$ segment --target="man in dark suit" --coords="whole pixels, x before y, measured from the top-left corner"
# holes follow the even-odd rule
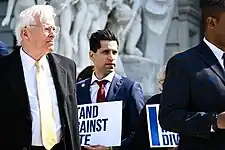
[[[224,68],[225,36],[225,0],[202,0],[201,3],[204,24],[205,36],[202,42],[195,47],[176,55],[169,60],[167,65],[166,74],[162,95],[159,116],[159,120],[162,127],[167,130],[179,133],[180,135],[180,139],[178,149],[181,150],[224,150],[225,148],[225,95],[225,73]]]
[[[139,83],[130,80],[115,73],[115,64],[118,54],[118,48],[119,44],[117,39],[114,34],[107,30],[99,30],[91,35],[90,40],[90,51],[89,55],[94,64],[94,72],[91,78],[81,81],[77,85],[77,92],[78,104],[84,104],[100,102],[120,101],[121,100],[123,101],[122,120],[122,141],[120,149],[129,149],[125,146],[128,146],[132,137],[138,118],[140,112],[144,104],[144,99],[142,89]],[[103,146],[97,145],[99,146],[87,146],[86,148],[90,150],[106,150],[107,148]],[[101,82],[105,82],[102,85]]]
[[[0,129],[1,137],[0,144],[4,149],[13,150],[80,150],[79,139],[77,113],[76,90],[76,65],[72,60],[56,54],[52,54],[51,52],[54,46],[54,39],[59,30],[55,25],[54,20],[54,12],[52,6],[40,5],[35,5],[21,12],[15,32],[16,34],[18,45],[22,45],[21,49],[15,50],[11,54],[0,59],[0,84],[0,98],[1,102],[0,109],[0,116],[1,120]]]

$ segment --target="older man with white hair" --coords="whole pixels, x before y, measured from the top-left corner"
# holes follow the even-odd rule
[[[54,38],[59,32],[59,27],[55,26],[54,17],[55,15],[52,7],[48,5],[35,5],[21,12],[18,22],[15,29],[15,33],[17,40],[17,44],[21,46],[20,50],[16,50],[9,55],[0,60],[0,98],[1,102],[0,109],[0,116],[1,120],[0,129],[1,138],[0,143],[1,147],[8,150],[80,150],[79,139],[77,113],[76,90],[75,86],[76,80],[76,64],[71,60],[62,56],[52,53],[54,46]]]

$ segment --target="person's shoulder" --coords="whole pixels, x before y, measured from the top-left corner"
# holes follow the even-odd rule
[[[91,80],[91,78],[87,78],[87,79],[82,80],[76,83],[76,84],[78,87],[82,87],[82,86],[86,85],[87,82]]]
[[[117,74],[115,74],[115,78],[116,77],[123,80],[123,83],[128,86],[129,84],[129,86],[138,85],[140,86],[140,83],[136,81],[123,76],[121,76]]]
[[[75,62],[71,59],[61,55],[54,53],[51,54],[56,57],[62,62],[66,63],[70,63],[74,64]]]
[[[152,96],[147,100],[146,105],[151,104],[160,104],[161,94],[161,93],[157,94],[156,94]]]
[[[172,59],[176,59],[183,60],[191,58],[195,53],[197,47],[192,47],[194,48],[191,48],[182,52],[178,53],[171,58]]]
[[[61,55],[55,53],[51,53],[52,56],[54,61],[58,62],[61,66],[70,72],[71,71],[75,69],[76,71],[76,65],[75,61],[74,61],[71,59]]]
[[[3,67],[7,67],[8,69],[8,64],[12,62],[13,60],[12,53],[10,54],[5,56],[1,56],[0,59],[0,67],[2,68]],[[6,66],[6,64],[7,64],[7,65]]]
[[[192,59],[196,57],[194,56],[197,56],[197,52],[200,48],[201,50],[202,43],[198,44],[198,45],[184,51],[180,52],[179,52],[173,56],[172,55],[171,59],[186,60]]]
[[[181,66],[187,69],[188,68],[190,69],[194,67],[192,66],[198,64],[201,59],[200,60],[199,50],[200,52],[202,48],[202,44],[200,44],[187,50],[182,52],[178,53],[170,58],[167,63],[167,65],[171,66],[173,63],[173,65],[177,65],[181,67]]]

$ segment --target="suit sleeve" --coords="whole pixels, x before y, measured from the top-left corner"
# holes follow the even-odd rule
[[[145,104],[143,91],[141,85],[139,83],[135,82],[132,89],[132,96],[136,103],[136,106],[139,113],[140,113],[144,105]]]
[[[74,64],[73,71],[74,87],[74,95],[75,93],[74,97],[74,101],[71,102],[71,105],[74,107],[72,108],[73,114],[73,119],[72,117],[73,121],[74,135],[75,144],[77,148],[80,148],[79,132],[78,125],[78,115],[77,102],[76,89],[77,91],[76,86],[76,66],[75,62],[72,63]]]
[[[144,98],[143,94],[142,89],[139,83],[135,82],[134,82],[131,87],[130,91],[131,97],[129,104],[130,105],[129,112],[129,121],[130,135],[128,136],[124,139],[122,139],[120,150],[122,150],[133,149],[129,147],[133,146],[132,145],[132,141],[134,137],[134,133],[137,126],[137,125],[139,114],[144,105]]]
[[[163,89],[160,105],[159,114],[159,120],[161,127],[169,131],[176,132],[180,134],[184,134],[184,135],[201,137],[205,138],[209,138],[211,126],[213,122],[214,114],[205,112],[194,112],[188,111],[189,105],[191,100],[190,81],[190,76],[188,70],[185,66],[185,63],[179,59],[175,56],[168,61],[166,72],[166,76]]]

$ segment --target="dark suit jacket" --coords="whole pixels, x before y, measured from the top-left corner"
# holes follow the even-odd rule
[[[218,131],[214,133],[209,132],[215,119],[213,114],[225,111],[225,73],[222,67],[213,53],[205,43],[201,41],[201,44],[182,53],[176,55],[169,60],[166,69],[166,77],[163,89],[159,115],[159,120],[162,127],[167,130],[179,133],[180,135],[179,150],[225,150],[225,134],[223,130]]]
[[[137,103],[139,103],[138,105],[144,105],[144,98],[143,94],[142,89],[139,83],[130,80],[117,74],[115,74],[109,89],[108,94],[106,98],[107,101],[116,101],[123,100],[122,121],[122,138],[121,149],[126,149],[129,144],[136,126],[139,114],[137,109]],[[88,79],[81,81],[77,84],[77,96],[78,104],[86,104],[91,103],[90,90],[89,92],[91,79],[92,78],[88,78]],[[86,86],[82,86],[83,83]]]
[[[1,102],[0,109],[0,117],[1,121],[0,128],[0,134],[1,138],[0,143],[1,147],[5,147],[10,150],[12,149],[19,150],[29,150],[31,145],[32,127],[32,119],[24,76],[21,59],[19,50],[15,50],[13,53],[0,59],[0,71],[1,69],[0,78],[0,98]],[[54,54],[48,54],[48,58],[50,67],[52,73],[53,79],[55,85],[60,114],[61,119],[63,136],[63,140],[66,146],[66,150],[79,150],[79,142],[77,116],[77,112],[76,89],[75,85],[76,79],[75,80],[76,72],[76,67],[74,62],[64,57]]]
[[[155,95],[154,95],[150,98],[147,100],[146,104],[143,108],[140,115],[137,128],[132,142],[133,146],[131,147],[134,148],[136,150],[154,150],[152,149],[159,150],[167,150],[167,148],[150,148],[149,138],[148,129],[147,120],[146,105],[155,104],[160,104],[160,102],[161,94],[157,94]]]

